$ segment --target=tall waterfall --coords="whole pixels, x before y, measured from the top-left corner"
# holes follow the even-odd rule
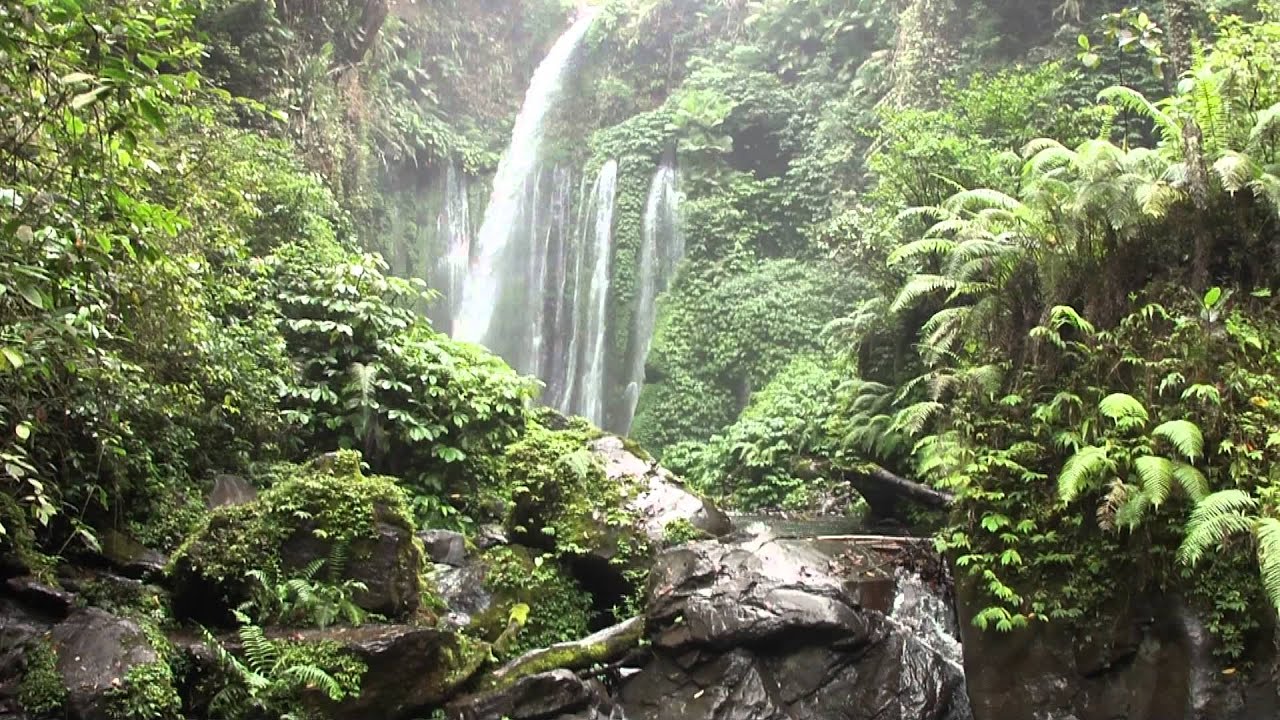
[[[592,230],[593,240],[590,248],[593,270],[589,279],[584,334],[586,342],[584,357],[586,363],[580,402],[576,410],[597,425],[603,424],[608,292],[610,285],[610,264],[612,251],[613,217],[616,192],[618,163],[611,160],[601,168],[593,194],[595,217]]]
[[[517,117],[511,142],[500,163],[494,179],[493,190],[476,241],[476,245],[454,322],[453,334],[460,339],[485,343],[512,362],[518,362],[508,351],[514,349],[498,341],[502,336],[491,327],[494,315],[503,301],[508,277],[523,276],[521,262],[529,258],[534,239],[528,230],[530,223],[529,191],[539,186],[539,168],[548,112],[560,95],[574,55],[586,34],[594,15],[585,13],[557,42],[535,71],[522,108]]]
[[[643,218],[643,235],[637,282],[637,296],[631,332],[629,364],[625,393],[626,413],[620,426],[623,431],[628,430],[634,417],[644,379],[645,365],[656,322],[656,298],[673,279],[676,266],[684,254],[684,242],[679,223],[679,201],[676,170],[672,165],[663,164],[656,171],[651,182]]]
[[[436,270],[438,277],[437,283],[445,297],[449,319],[456,317],[459,308],[470,259],[472,228],[466,178],[458,169],[456,163],[450,162],[446,169],[443,205],[437,221],[437,237],[442,240],[443,253],[437,261]]]

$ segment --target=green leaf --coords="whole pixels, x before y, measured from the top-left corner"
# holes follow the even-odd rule
[[[28,283],[24,283],[18,287],[19,292],[22,296],[29,304],[38,309],[45,309],[45,304],[44,297],[38,288],[33,285]]]
[[[15,428],[15,435],[22,441],[26,441],[31,436],[31,425],[26,422],[20,422]]]
[[[70,84],[94,80],[96,76],[82,72],[73,72],[63,76],[58,80],[62,84]]]
[[[1221,287],[1213,287],[1204,295],[1203,303],[1205,307],[1211,309],[1215,307],[1222,298],[1223,292]]]
[[[1132,424],[1145,425],[1149,418],[1148,412],[1140,401],[1130,395],[1123,393],[1113,393],[1102,400],[1099,405],[1099,410],[1102,415],[1115,421],[1120,425],[1128,425]]]
[[[5,347],[0,349],[0,356],[7,362],[9,367],[13,369],[17,369],[23,366],[25,362],[24,356],[18,351],[12,348]]]
[[[74,110],[81,109],[95,102],[105,93],[111,88],[104,85],[76,96],[71,100],[70,107]]]

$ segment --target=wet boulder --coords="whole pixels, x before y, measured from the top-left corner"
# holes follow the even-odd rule
[[[556,670],[583,670],[595,665],[604,665],[620,658],[639,643],[642,638],[644,629],[644,618],[637,617],[604,629],[582,639],[560,643],[527,652],[484,677],[479,684],[483,688],[489,689],[509,686],[526,677]]]
[[[725,535],[732,527],[729,517],[708,501],[688,492],[677,477],[651,459],[644,459],[628,448],[620,437],[606,436],[591,442],[591,450],[602,464],[606,478],[623,485],[628,489],[627,509],[634,513],[648,538],[656,544],[662,544],[669,534],[668,528],[674,524],[684,524],[711,537]]]
[[[591,710],[594,705],[604,702],[604,693],[568,670],[556,670],[528,676],[505,688],[456,700],[448,706],[446,716],[451,720],[493,720],[499,718],[514,720],[543,720]]]
[[[247,573],[255,569],[281,581],[299,574],[314,563],[322,563],[317,574],[363,583],[367,589],[356,594],[355,601],[366,610],[391,617],[408,617],[420,604],[422,560],[405,494],[392,479],[361,475],[359,453],[343,451],[319,470],[300,468],[249,503],[216,508],[177,552],[167,568],[174,593],[174,606],[179,616],[211,623],[227,623],[230,609],[245,601],[251,590]]]
[[[894,616],[899,582],[883,557],[850,543],[760,537],[737,543],[705,541],[670,550],[659,557],[650,577],[648,625],[655,648],[652,662],[622,686],[619,697],[631,720],[738,720],[787,720],[798,717],[816,720],[959,720],[968,711],[959,659],[910,629],[911,624]]]
[[[100,534],[100,542],[103,556],[109,564],[127,577],[140,580],[160,577],[169,561],[165,555],[146,547],[128,535],[116,529],[107,529]]]
[[[303,641],[334,641],[368,665],[362,681],[359,695],[336,705],[321,700],[327,715],[337,720],[365,720],[372,717],[394,719],[416,717],[423,708],[438,706],[454,695],[471,678],[489,656],[488,646],[456,633],[408,625],[366,625],[359,628],[341,628],[308,631],[292,636]]]
[[[462,533],[452,531],[431,529],[418,533],[418,538],[422,543],[426,555],[433,563],[459,567],[465,564],[469,555],[466,538]]]
[[[96,608],[78,610],[52,629],[50,638],[56,657],[56,668],[65,689],[65,709],[70,717],[80,720],[109,720],[119,716],[119,703],[129,684],[131,671],[147,666],[162,667],[167,673],[167,665],[140,626],[134,621],[116,616]]]

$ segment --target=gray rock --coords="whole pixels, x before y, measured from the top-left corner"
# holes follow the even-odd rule
[[[759,537],[735,544],[710,541],[689,544],[661,554],[650,576],[648,621],[654,642],[654,661],[624,683],[619,697],[629,720],[911,720],[959,720],[967,711],[961,669],[893,618],[896,578],[882,569],[884,558],[852,544]]]
[[[257,497],[257,489],[247,481],[237,476],[224,474],[216,476],[214,488],[207,499],[206,505],[211,509],[217,507],[242,505],[254,501]]]
[[[73,593],[51,586],[31,576],[8,578],[5,582],[5,591],[26,605],[34,608],[39,612],[61,619],[66,617],[74,606],[76,597]]]
[[[484,564],[477,558],[460,567],[440,564],[435,565],[435,581],[437,589],[448,610],[446,620],[451,624],[458,627],[464,627],[470,624],[473,618],[489,609],[493,601],[492,595],[485,587],[486,570]]]
[[[366,590],[357,593],[353,599],[361,607],[371,612],[391,617],[406,617],[419,607],[421,590],[418,570],[421,562],[420,554],[409,531],[399,526],[377,521],[374,535],[353,542],[341,576],[365,584]],[[296,533],[281,546],[281,559],[286,568],[303,568],[318,559],[329,559],[333,544],[306,530]]]
[[[488,524],[480,526],[477,530],[474,540],[477,547],[482,550],[486,550],[495,547],[509,545],[510,539],[502,525]]]
[[[102,553],[109,563],[128,577],[136,579],[152,579],[162,575],[169,560],[165,555],[146,547],[127,535],[115,529],[109,529],[102,532],[100,538]]]
[[[58,657],[57,668],[68,691],[67,707],[72,717],[82,720],[110,720],[110,693],[133,667],[157,661],[160,657],[150,644],[141,627],[131,620],[121,618],[96,608],[88,608],[77,611],[53,629],[51,638]]]
[[[558,670],[526,677],[504,689],[463,698],[452,703],[447,707],[446,716],[452,720],[495,720],[505,718],[512,720],[544,720],[586,710],[594,703],[600,701],[600,695],[585,682],[568,670]]]
[[[289,635],[307,641],[335,641],[367,663],[368,671],[362,678],[360,695],[335,705],[317,696],[316,701],[325,709],[325,716],[338,720],[397,719],[415,717],[421,708],[443,704],[470,679],[489,655],[488,647],[454,633],[408,625],[370,625],[357,628],[341,628],[305,631]]]
[[[1159,592],[1117,592],[1117,599],[1090,620],[1087,630],[1073,630],[1064,623],[1037,624],[1011,633],[983,632],[972,626],[969,619],[985,605],[980,589],[967,582],[958,588],[969,690],[975,720],[1109,720],[1120,717],[1132,720],[1196,719],[1245,720],[1280,717],[1280,642],[1265,636],[1245,650],[1245,657],[1228,674],[1213,653],[1214,641],[1201,618],[1176,595]],[[1274,627],[1273,613],[1259,613],[1265,627]]]
[[[590,450],[601,460],[608,478],[626,485],[635,493],[626,507],[639,517],[643,530],[650,540],[660,544],[663,540],[666,526],[676,521],[685,521],[713,537],[727,534],[732,527],[728,517],[711,503],[685,490],[674,475],[651,460],[644,460],[626,449],[623,440],[615,436],[605,436],[592,442]]]
[[[465,536],[461,533],[445,530],[426,530],[418,533],[417,537],[423,544],[426,555],[432,562],[457,567],[464,565],[467,560],[468,553]]]

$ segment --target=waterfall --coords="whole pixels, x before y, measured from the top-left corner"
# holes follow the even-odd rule
[[[450,320],[456,316],[459,307],[470,258],[472,231],[466,176],[460,173],[455,163],[450,162],[446,169],[443,207],[437,221],[437,237],[442,240],[443,253],[437,262],[438,284],[445,296],[447,316]]]
[[[594,15],[585,13],[557,42],[535,71],[523,105],[517,117],[510,145],[500,161],[489,202],[476,241],[460,304],[454,318],[453,334],[460,339],[485,343],[514,362],[518,362],[510,346],[497,341],[501,336],[491,328],[509,273],[523,271],[520,262],[528,257],[533,238],[526,231],[529,225],[528,190],[538,185],[539,167],[548,112],[560,95],[574,55],[586,34]]]
[[[641,253],[637,276],[637,294],[629,347],[630,351],[625,400],[626,413],[620,426],[620,431],[625,432],[629,429],[635,413],[644,380],[645,365],[655,327],[657,310],[656,301],[658,294],[664,291],[674,277],[675,268],[684,253],[683,235],[680,231],[676,169],[664,163],[656,171],[651,182],[643,218],[643,233]]]
[[[584,333],[585,340],[584,357],[586,364],[582,388],[582,398],[578,408],[579,413],[598,425],[603,424],[606,347],[607,304],[610,281],[610,265],[612,249],[613,221],[618,165],[616,161],[611,160],[601,168],[593,194],[596,208],[593,230],[593,242],[590,248],[593,267],[586,296],[587,300]]]

